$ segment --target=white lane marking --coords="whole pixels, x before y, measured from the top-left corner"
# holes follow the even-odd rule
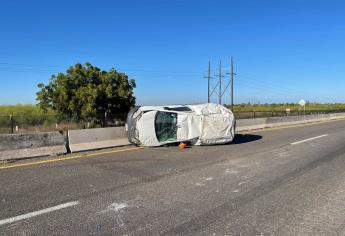
[[[294,145],[306,142],[317,139],[328,136],[328,134],[323,134],[325,135],[322,135],[314,137],[299,141],[291,143],[291,145]]]
[[[29,213],[6,219],[0,220],[0,226],[3,225],[15,222],[33,217],[34,217],[47,213],[65,208],[77,205],[79,204],[79,201],[73,201],[75,202],[70,202],[62,204],[52,207]]]
[[[287,152],[283,152],[278,155],[281,157],[287,157],[291,156],[291,154]]]
[[[226,168],[225,173],[237,174],[240,172],[235,170],[229,169],[227,169]]]
[[[115,202],[113,203],[106,208],[106,209],[101,211],[100,213],[105,213],[110,211],[117,212],[121,211],[121,210],[126,208],[129,206],[125,203],[117,203]]]
[[[239,183],[238,182],[238,186],[240,186],[244,184],[247,184],[249,182],[247,181],[243,181]]]

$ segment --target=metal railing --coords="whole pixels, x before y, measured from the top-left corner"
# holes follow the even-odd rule
[[[81,121],[77,122],[72,119],[59,119],[54,115],[0,115],[0,133],[22,133],[37,132],[60,131],[64,131],[74,129],[81,129],[105,127],[113,127],[126,125],[125,124],[127,113],[122,113],[120,114],[101,114],[97,116],[99,118],[88,121]],[[345,112],[345,109],[339,109],[335,110],[316,110],[296,111],[262,111],[240,112],[235,113],[236,120],[237,119],[264,118],[269,117],[295,116],[315,114],[324,114]]]
[[[288,112],[286,111],[261,111],[241,112],[235,112],[235,115],[236,119],[241,119],[260,118],[274,117],[291,116],[311,115],[314,114],[321,114],[338,113],[345,112],[345,109],[337,109],[333,110],[304,110],[306,111],[300,110],[301,111],[296,110],[292,110]]]

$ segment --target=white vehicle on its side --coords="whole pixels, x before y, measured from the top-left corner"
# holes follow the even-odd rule
[[[235,135],[236,122],[233,113],[228,109],[221,105],[209,103],[204,104],[192,105],[147,106],[135,107],[128,113],[126,126],[129,141],[133,144],[141,146],[159,146],[172,143],[187,142],[193,145],[210,145],[231,143]]]

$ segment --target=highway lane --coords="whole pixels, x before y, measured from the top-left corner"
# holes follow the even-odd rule
[[[230,145],[203,147],[194,147],[181,151],[176,147],[152,148],[96,155],[91,158],[86,158],[0,170],[0,234],[9,235],[45,235],[49,234],[62,235],[88,234],[113,235],[183,235],[187,234],[198,235],[279,234],[342,234],[344,226],[343,220],[345,215],[345,146],[345,121],[332,122],[238,135],[234,143]]]

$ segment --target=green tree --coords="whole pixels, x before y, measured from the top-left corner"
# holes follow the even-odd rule
[[[37,98],[38,104],[42,109],[47,110],[50,108],[55,111],[60,119],[67,118],[71,118],[77,121],[83,120],[88,121],[94,120],[99,121],[103,119],[105,113],[110,114],[124,113],[129,111],[129,109],[135,105],[135,98],[133,95],[133,89],[136,87],[135,80],[129,80],[126,74],[118,72],[114,68],[109,71],[104,71],[88,63],[84,65],[78,64],[69,68],[66,72],[51,76],[48,85],[38,84],[39,92],[37,92]]]

